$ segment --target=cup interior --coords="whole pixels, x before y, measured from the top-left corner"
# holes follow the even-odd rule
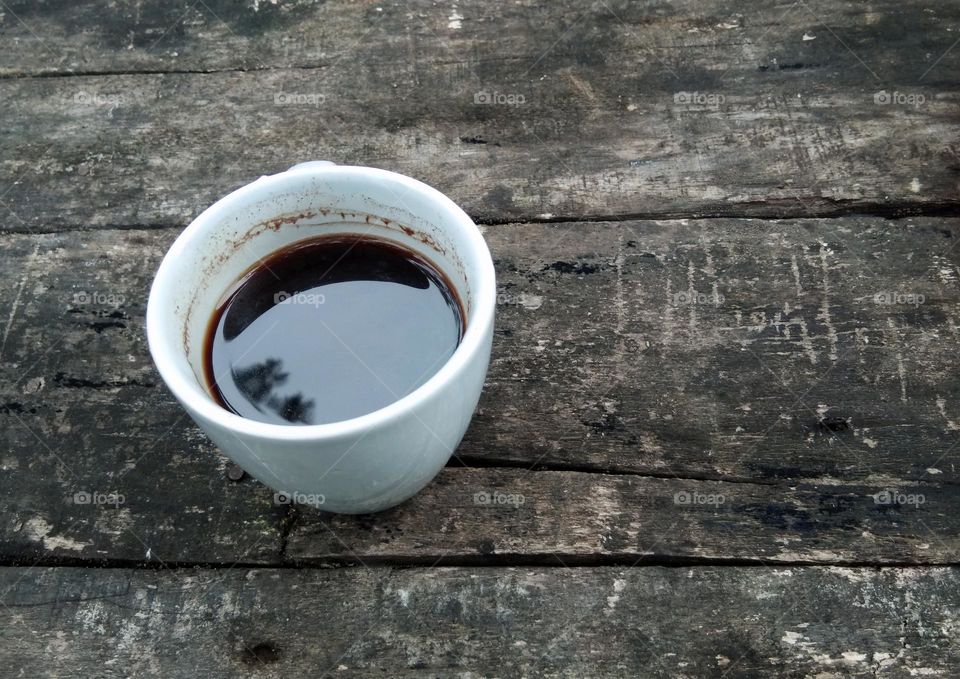
[[[186,397],[213,400],[208,393],[203,371],[205,335],[216,307],[238,278],[268,255],[295,242],[323,235],[352,234],[386,239],[415,252],[441,270],[455,289],[465,313],[466,331],[457,352],[471,337],[481,307],[488,307],[491,320],[495,290],[490,255],[476,226],[462,210],[439,192],[415,180],[394,173],[368,168],[329,165],[296,169],[263,178],[232,193],[206,210],[177,239],[162,263],[155,280],[148,307],[148,336],[160,370],[175,373],[180,383],[190,383]]]

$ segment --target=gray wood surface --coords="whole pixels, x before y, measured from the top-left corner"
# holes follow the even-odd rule
[[[960,4],[944,0],[915,5],[890,0],[602,2],[191,0],[127,2],[3,0],[0,4],[0,613],[0,675],[19,677],[595,677],[948,677],[956,675],[960,410],[960,285],[958,201]],[[143,314],[153,270],[182,227],[215,199],[262,174],[317,158],[395,169],[436,185],[482,223],[496,261],[499,289],[494,355],[480,408],[456,456],[433,484],[401,507],[373,516],[341,517],[275,502],[272,491],[234,470],[180,410],[154,372],[145,347]]]
[[[153,371],[144,340],[143,313],[151,274],[177,230],[126,230],[7,236],[0,252],[0,284],[12,300],[5,312],[10,321],[0,360],[6,378],[0,390],[7,442],[2,549],[7,557],[179,563],[403,560],[507,563],[514,556],[537,564],[555,551],[577,560],[700,559],[837,563],[950,563],[956,546],[958,382],[952,364],[958,348],[956,220],[856,218],[785,221],[727,220],[490,226],[485,233],[496,257],[500,289],[498,328],[491,370],[477,416],[453,464],[488,467],[480,471],[452,469],[407,506],[374,519],[336,519],[335,540],[326,520],[304,511],[292,531],[288,507],[274,505],[272,493],[248,479],[237,485],[226,476],[226,462],[186,418]],[[472,496],[495,488],[529,498],[523,508],[477,507]],[[122,493],[123,507],[76,505],[75,493]],[[728,499],[720,506],[696,500],[720,494]],[[674,504],[681,493],[689,494],[692,506]]]
[[[453,3],[260,3],[260,13],[231,2],[120,5],[108,23],[95,3],[12,3],[6,80],[0,80],[0,154],[6,204],[13,209],[0,227],[16,231],[119,226],[182,225],[229,189],[308,158],[385,167],[417,177],[442,189],[477,219],[491,221],[619,216],[803,216],[851,212],[940,214],[957,208],[957,52],[952,50],[960,9],[946,0],[915,8],[889,0],[864,9],[860,3],[759,3],[743,9],[721,2],[650,5],[623,2],[584,5],[568,2],[464,5]],[[523,104],[474,103],[482,91],[492,99]],[[305,103],[276,104],[282,94]]]
[[[804,563],[853,564],[954,563],[960,542],[954,528],[958,506],[954,487],[937,488],[899,483],[889,485],[783,486],[573,473],[458,469],[445,471],[428,489],[405,504],[378,516],[360,518],[323,514],[307,506],[296,509],[283,554],[295,563],[315,562],[453,564],[563,564],[713,563],[791,564]]]
[[[293,676],[374,677],[764,677],[951,677],[960,659],[956,636],[956,603],[960,586],[956,569],[730,568],[559,568],[394,569],[174,571],[92,570],[68,568],[0,571],[0,584],[7,593],[1,612],[0,661],[9,677],[289,677]]]

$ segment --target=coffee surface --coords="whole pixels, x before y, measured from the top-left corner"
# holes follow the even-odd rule
[[[205,339],[205,374],[211,393],[222,406],[246,418],[263,422],[296,425],[329,423],[349,419],[377,410],[415,390],[439,370],[455,351],[463,332],[463,314],[459,300],[445,276],[423,258],[398,244],[374,238],[343,235],[322,237],[294,244],[265,258],[235,283],[213,315]]]

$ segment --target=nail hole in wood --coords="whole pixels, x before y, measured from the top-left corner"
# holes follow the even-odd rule
[[[249,665],[270,664],[278,661],[280,657],[279,649],[272,642],[262,642],[250,647],[246,647],[243,652],[243,659],[245,663]]]

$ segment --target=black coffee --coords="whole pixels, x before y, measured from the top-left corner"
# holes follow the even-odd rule
[[[236,282],[212,316],[205,340],[205,373],[211,392],[223,407],[252,420],[283,424],[323,424],[360,416],[390,404],[422,385],[445,364],[457,347],[464,330],[464,316],[457,295],[442,273],[420,256],[396,244],[368,237],[326,236],[294,244],[265,258]]]

